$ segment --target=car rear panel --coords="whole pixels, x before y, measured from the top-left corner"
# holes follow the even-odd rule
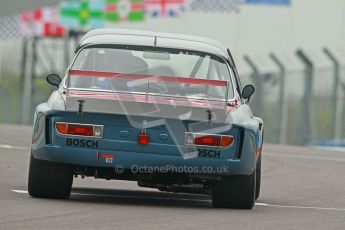
[[[185,121],[166,119],[163,124],[145,129],[146,132],[149,136],[150,140],[148,145],[142,145],[138,143],[137,138],[140,133],[142,133],[142,129],[133,126],[143,121],[150,123],[154,122],[153,118],[138,116],[132,116],[128,117],[124,115],[86,113],[82,116],[78,116],[75,112],[68,112],[57,115],[51,116],[49,120],[50,139],[52,145],[61,146],[61,147],[99,149],[113,151],[136,152],[144,154],[174,155],[178,156],[191,154],[196,151],[201,151],[201,155],[208,158],[235,159],[237,155],[238,145],[239,129],[235,128],[218,134],[231,135],[235,137],[235,143],[228,148],[204,147],[196,147],[185,145],[185,133],[193,131],[192,129],[198,123],[202,125],[202,122],[198,122],[189,120]],[[87,137],[62,135],[57,132],[55,128],[56,122],[63,122],[85,124],[103,125],[103,138],[91,138]],[[205,153],[210,151],[214,156]],[[86,146],[84,142],[89,142]]]
[[[74,112],[54,111],[49,109],[46,104],[42,104],[36,113],[37,117],[34,126],[32,153],[35,158],[49,161],[82,166],[115,168],[119,166],[130,169],[134,166],[141,167],[162,167],[166,169],[170,167],[179,167],[183,170],[187,168],[197,173],[225,175],[240,174],[250,175],[255,170],[257,149],[255,145],[255,134],[248,130],[235,126],[220,134],[233,135],[235,140],[231,147],[223,149],[212,147],[211,148],[186,146],[184,140],[185,136],[185,132],[192,131],[190,127],[195,128],[196,122],[191,120],[182,122],[177,120],[167,120],[168,126],[164,125],[148,128],[147,132],[150,136],[150,143],[147,145],[141,145],[137,143],[137,136],[142,130],[133,127],[125,115],[85,113],[81,117]],[[93,138],[64,136],[57,133],[55,126],[55,122],[66,122],[88,124],[104,125],[104,137],[101,139]],[[84,144],[71,144],[69,139],[78,140],[74,142],[84,142]],[[197,151],[206,152],[211,152],[212,154],[207,154],[199,155]],[[175,140],[172,136],[177,136],[177,141],[184,141],[180,144],[176,144]],[[122,131],[130,133],[127,137],[120,134]],[[146,118],[141,116],[134,117],[139,120]],[[87,141],[91,144],[89,146],[85,145]],[[183,132],[179,129],[184,127]],[[107,159],[110,155],[112,160]],[[219,154],[215,154],[219,150]],[[160,138],[162,134],[164,137]]]

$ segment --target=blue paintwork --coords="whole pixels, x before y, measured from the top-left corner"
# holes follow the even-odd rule
[[[169,133],[164,127],[157,127],[147,130],[151,138],[149,145],[145,146],[141,145],[136,142],[136,138],[140,130],[131,127],[127,125],[126,117],[122,116],[107,114],[85,114],[82,118],[75,113],[50,110],[47,104],[42,104],[37,108],[34,129],[32,149],[33,156],[38,159],[50,161],[84,166],[107,167],[114,167],[117,165],[121,165],[129,170],[133,165],[150,167],[155,166],[196,167],[200,170],[204,167],[211,167],[216,173],[219,168],[226,167],[229,171],[222,173],[218,173],[219,175],[242,174],[249,175],[255,170],[257,149],[260,144],[259,134],[250,129],[245,129],[242,157],[238,160],[239,148],[239,141],[237,141],[229,148],[225,149],[218,149],[221,153],[219,158],[213,158],[195,157],[189,158],[184,157],[180,154]],[[89,148],[72,147],[66,145],[66,137],[57,133],[54,128],[54,124],[59,121],[65,121],[77,123],[104,125],[104,138],[99,140],[99,145],[97,149]],[[97,160],[96,155],[97,151],[101,154],[114,154],[114,159],[113,163],[106,163],[104,159],[100,158]],[[239,139],[239,126],[234,126],[223,134],[229,134],[234,136],[236,141]],[[181,149],[186,152],[190,151],[191,147],[183,145]],[[76,138],[78,139],[97,140],[88,138]],[[128,136],[120,134],[124,132],[128,132]],[[46,133],[49,133],[49,138],[46,137]],[[184,138],[184,133],[179,134]],[[159,138],[162,134],[165,138]],[[202,146],[201,149],[209,149]],[[187,128],[189,124],[185,124]]]

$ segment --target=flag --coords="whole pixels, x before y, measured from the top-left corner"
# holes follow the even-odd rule
[[[20,27],[20,16],[18,15],[14,15],[12,16],[0,16],[0,40],[14,39],[18,39],[22,37]]]
[[[25,11],[27,12],[22,12],[20,16],[21,28],[22,34],[26,37],[32,37],[38,35],[39,32],[36,23],[35,16],[33,11]]]
[[[105,16],[106,20],[110,22],[126,21],[140,21],[144,20],[145,16],[145,10],[144,12],[145,6],[143,0],[107,0],[105,12]]]
[[[190,7],[192,11],[211,12],[233,12],[233,11],[237,12],[239,11],[239,7],[242,0],[191,0]]]
[[[60,21],[62,25],[68,28],[72,28],[89,27],[94,28],[103,27],[104,23],[104,16],[105,0],[84,0],[82,1],[66,1],[61,3],[59,9],[60,7]]]
[[[88,6],[90,14],[89,19],[88,17],[88,22],[85,22],[92,28],[96,28],[103,27],[104,25],[104,11],[106,4],[105,5],[105,0],[89,0],[88,4],[89,4]]]
[[[186,1],[184,0],[145,0],[146,9],[146,13],[152,17],[167,17],[165,16],[172,17],[176,17],[181,15],[185,13],[186,11]]]
[[[57,8],[49,7],[43,7],[33,10],[35,11],[29,11],[21,13],[20,21],[22,34],[27,37],[37,36],[50,37],[55,36],[60,37],[64,35],[65,31],[59,22],[59,16]]]

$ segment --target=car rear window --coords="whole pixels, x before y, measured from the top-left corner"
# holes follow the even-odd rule
[[[141,48],[125,47],[121,48],[107,47],[89,47],[80,51],[72,65],[69,83],[69,88],[75,88],[123,92],[140,93],[146,93],[173,96],[202,98],[218,100],[224,100],[227,98],[233,98],[234,94],[229,69],[225,61],[217,56],[205,53],[185,50],[149,48]]]

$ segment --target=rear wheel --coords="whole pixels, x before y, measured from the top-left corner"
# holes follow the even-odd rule
[[[212,203],[214,207],[223,208],[251,209],[252,209],[255,203],[256,181],[256,176],[255,171],[249,176],[245,175],[237,175],[233,176],[223,177],[222,180],[216,183],[213,188]]]
[[[34,158],[31,153],[29,170],[28,187],[28,191],[29,195],[34,197],[41,198],[69,199],[70,194],[73,181],[73,167],[69,165],[54,163],[46,161],[39,160]]]

